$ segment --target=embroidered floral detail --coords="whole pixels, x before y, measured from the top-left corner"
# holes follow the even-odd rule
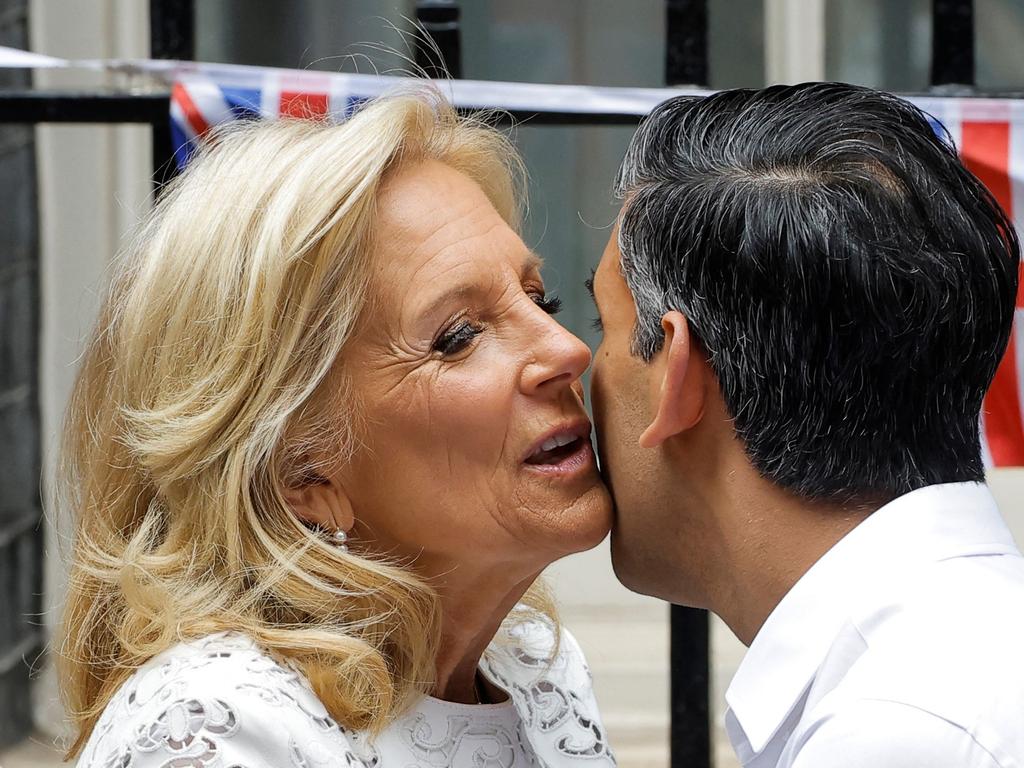
[[[615,765],[593,700],[589,672],[574,640],[567,635],[553,660],[554,638],[551,626],[535,622],[513,628],[506,640],[492,644],[481,663],[484,673],[510,696],[506,705],[467,707],[428,699],[390,726],[373,742],[365,732],[346,730],[332,719],[306,679],[288,659],[275,659],[245,636],[224,633],[177,646],[140,669],[111,699],[87,745],[78,768],[257,768],[237,761],[259,755],[259,764],[281,768],[535,768],[587,763],[593,768]]]
[[[614,766],[615,759],[610,749],[604,732],[599,722],[586,712],[587,708],[575,692],[557,684],[546,677],[542,677],[527,687],[516,682],[508,669],[502,670],[501,659],[488,656],[482,665],[486,673],[508,692],[519,709],[526,731],[538,730],[542,733],[556,733],[555,748],[561,756],[573,758],[605,758]],[[544,674],[561,665],[527,653],[520,648],[513,648],[510,655],[516,663],[532,671],[540,669]],[[583,663],[581,669],[588,686],[591,680],[590,669]],[[569,733],[561,733],[567,726],[571,729]]]
[[[281,706],[290,705],[299,711],[320,731],[326,731],[338,730],[339,726],[335,722],[326,712],[318,701],[303,701],[304,697],[296,696],[293,692],[278,688],[274,688],[269,685],[241,684],[235,687],[237,691],[253,694],[266,702],[275,706]]]
[[[535,726],[537,714],[532,695],[529,690],[514,680],[502,670],[502,666],[489,657],[485,657],[481,664],[483,670],[489,677],[513,699],[522,718],[531,727]]]
[[[105,760],[99,764],[99,768],[131,768],[133,761],[132,752],[130,747],[122,746],[108,754]]]
[[[194,698],[175,702],[161,713],[152,724],[140,728],[133,746],[142,753],[164,750],[172,759],[163,764],[167,768],[206,768],[214,765],[218,758],[218,744],[211,736],[231,736],[239,725],[231,708],[222,701],[215,699],[206,703]]]
[[[526,730],[526,723],[521,719],[515,732],[518,750],[529,760],[527,768],[549,768],[548,764],[539,756],[535,752]]]
[[[468,717],[460,715],[449,715],[447,719],[447,732],[437,740],[433,740],[434,733],[425,716],[421,713],[406,720],[402,727],[402,736],[414,756],[431,766],[446,768],[456,764],[456,757],[462,751],[464,743],[471,751],[471,763],[476,768],[513,768],[515,756],[512,735],[503,726],[486,723],[473,723]],[[467,765],[464,759],[457,764]]]
[[[339,730],[345,738],[351,748],[345,753],[349,766],[359,766],[359,768],[376,768],[380,762],[380,755],[378,751],[369,741],[365,733],[347,729],[339,725]]]
[[[361,763],[352,763],[353,757],[348,750],[337,750],[317,741],[307,742],[300,746],[294,739],[289,738],[289,754],[293,768],[342,768],[355,765],[361,767]]]
[[[586,714],[579,698],[575,693],[570,692],[572,716],[576,723],[582,730],[582,734],[575,734],[562,737],[557,744],[557,748],[561,753],[571,757],[609,757],[614,765],[615,761],[610,751],[602,728],[596,720]],[[584,737],[578,740],[577,736]]]
[[[531,687],[529,694],[532,702],[536,704],[536,714],[539,719],[538,725],[543,732],[551,731],[565,721],[570,712],[569,698],[565,691],[547,680],[543,680]]]
[[[184,684],[183,678],[193,671],[207,667],[235,655],[231,650],[226,651],[214,651],[186,656],[173,656],[157,666],[141,671],[125,692],[124,701],[125,711],[130,714],[144,707],[154,700],[168,701],[182,695]]]

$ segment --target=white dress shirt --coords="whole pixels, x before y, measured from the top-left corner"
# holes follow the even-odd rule
[[[986,486],[977,482],[928,486],[895,499],[871,515],[826,553],[791,589],[760,629],[727,692],[726,730],[745,768],[1024,768],[1024,562]]]
[[[221,633],[173,647],[139,669],[111,698],[84,749],[77,768],[526,768],[572,766],[583,768],[613,768],[615,764],[597,711],[589,671],[576,641],[563,630],[557,654],[553,653],[555,635],[547,624],[531,620],[499,634],[481,660],[480,671],[509,694],[505,703],[468,705],[425,697],[376,736],[343,728],[332,719],[300,671],[270,656],[246,635]]]

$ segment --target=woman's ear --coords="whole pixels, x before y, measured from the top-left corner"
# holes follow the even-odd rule
[[[287,488],[283,493],[285,500],[300,519],[307,524],[329,531],[343,530],[348,532],[354,525],[354,514],[351,502],[344,490],[337,482],[319,477],[318,480],[296,488]]]
[[[692,355],[692,343],[686,318],[680,311],[670,311],[662,317],[661,323],[665,336],[664,343],[651,364],[660,370],[661,378],[660,389],[657,395],[656,416],[639,438],[640,447],[650,448],[658,446],[671,437],[695,426],[702,418],[705,402],[705,379],[703,367]]]

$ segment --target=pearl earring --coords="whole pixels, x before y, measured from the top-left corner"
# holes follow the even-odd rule
[[[332,535],[332,543],[340,552],[348,552],[348,548],[347,543],[349,539],[348,533],[342,529],[338,528]]]

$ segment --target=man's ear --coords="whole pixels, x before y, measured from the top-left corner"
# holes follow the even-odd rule
[[[354,514],[351,502],[344,490],[337,482],[323,478],[297,488],[286,489],[283,493],[285,500],[300,519],[307,524],[329,531],[343,530],[348,532],[354,525]]]
[[[703,367],[692,355],[693,349],[686,317],[680,311],[670,311],[662,317],[661,323],[665,336],[664,344],[651,363],[661,374],[660,390],[657,396],[657,412],[655,418],[638,439],[641,447],[650,448],[658,446],[671,437],[695,426],[701,419],[705,405],[705,385]]]

